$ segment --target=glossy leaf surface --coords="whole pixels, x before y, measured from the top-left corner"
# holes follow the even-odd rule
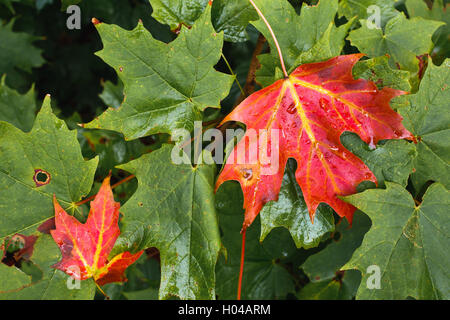
[[[33,232],[41,224],[54,216],[52,198],[54,194],[65,209],[69,209],[71,213],[78,213],[81,209],[74,204],[90,191],[98,161],[97,157],[86,162],[82,156],[75,129],[70,131],[64,121],[57,118],[52,112],[49,96],[44,101],[43,105],[35,120],[32,130],[27,134],[9,123],[0,121],[0,239],[19,233]]]
[[[125,99],[118,109],[110,108],[85,127],[114,130],[123,133],[127,141],[155,133],[171,133],[177,129],[193,130],[194,122],[202,120],[202,111],[209,107],[220,108],[220,100],[227,96],[233,80],[231,76],[214,70],[214,66],[220,58],[224,35],[215,31],[211,22],[211,6],[207,6],[203,13],[191,28],[183,27],[175,40],[168,44],[154,39],[141,22],[131,32],[114,25],[96,22],[96,27],[102,39],[104,47],[98,54],[101,58],[115,69],[123,83]]]
[[[247,132],[230,155],[217,181],[217,186],[227,180],[239,180],[244,193],[246,214],[244,228],[250,225],[266,202],[277,199],[287,159],[294,158],[297,162],[296,179],[302,190],[312,220],[319,203],[324,202],[331,206],[339,215],[351,220],[355,208],[337,197],[355,193],[357,184],[365,180],[376,182],[375,176],[361,160],[344,148],[340,141],[340,136],[345,130],[356,133],[373,148],[380,139],[413,138],[401,123],[402,118],[390,108],[389,102],[394,96],[402,95],[402,91],[386,88],[379,91],[374,83],[362,79],[354,80],[352,76],[352,66],[361,58],[360,54],[335,57],[323,63],[306,64],[299,67],[286,79],[281,80],[253,94],[245,100],[222,121],[238,121],[247,125]]]
[[[447,251],[450,244],[448,236],[449,228],[448,210],[449,202],[449,192],[443,185],[436,183],[429,187],[423,198],[423,202],[419,205],[415,204],[410,194],[400,185],[393,183],[386,183],[386,190],[374,189],[346,197],[348,201],[366,213],[372,221],[372,226],[370,230],[365,236],[361,245],[354,253],[350,261],[342,269],[358,269],[362,274],[362,280],[357,295],[357,299],[404,299],[411,297],[418,299],[449,299],[450,293],[449,273],[447,267],[450,262],[450,256]],[[372,289],[366,284],[374,282],[374,268],[378,268],[379,289]]]
[[[182,299],[215,299],[215,278],[214,269],[220,249],[220,239],[214,202],[213,188],[215,171],[215,166],[203,163],[193,167],[188,157],[183,153],[182,163],[174,164],[172,156],[177,151],[169,145],[164,145],[159,149],[119,167],[135,174],[138,180],[138,190],[123,207],[123,233],[118,241],[120,250],[138,250],[150,247],[155,247],[159,249],[161,258],[161,283],[159,293],[160,300],[176,296]],[[203,157],[208,157],[206,152]]]

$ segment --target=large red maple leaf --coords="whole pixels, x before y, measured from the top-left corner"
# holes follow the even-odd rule
[[[62,260],[53,266],[54,267],[63,271],[75,278],[81,280],[92,278],[100,285],[112,282],[121,282],[126,281],[124,273],[127,267],[133,263],[142,255],[143,251],[133,254],[126,252],[117,255],[108,262],[108,256],[112,249],[120,233],[118,224],[120,203],[114,201],[113,194],[110,185],[110,177],[107,177],[103,182],[101,187],[95,198],[91,203],[91,207],[88,218],[85,224],[80,223],[77,219],[67,214],[54,196],[55,220],[56,229],[50,231],[52,236],[62,252]]]
[[[403,138],[412,139],[412,134],[401,125],[402,117],[390,108],[389,102],[392,98],[406,92],[388,88],[378,89],[374,83],[363,79],[355,80],[352,75],[353,65],[364,55],[360,54],[337,56],[325,62],[300,65],[288,78],[277,81],[271,85],[251,95],[221,122],[238,121],[247,125],[247,131],[228,158],[216,184],[216,190],[225,180],[239,180],[244,196],[245,219],[243,229],[247,228],[253,221],[266,202],[273,200],[277,200],[287,160],[293,157],[297,162],[296,179],[302,190],[312,222],[317,207],[322,201],[331,206],[340,216],[344,216],[351,222],[355,207],[343,201],[338,197],[355,193],[357,184],[365,180],[376,182],[375,176],[364,163],[341,144],[340,135],[346,130],[357,134],[367,143],[373,146],[381,139]],[[278,129],[278,139],[270,134],[272,129]],[[274,162],[278,163],[277,171],[272,173]],[[258,154],[255,161],[250,161],[255,158],[255,149]],[[260,129],[267,130],[266,134]]]

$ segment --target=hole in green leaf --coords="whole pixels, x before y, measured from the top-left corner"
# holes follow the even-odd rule
[[[39,169],[35,169],[35,173],[33,177],[33,179],[37,187],[39,187],[50,183],[51,177],[51,175],[47,172],[45,170]]]
[[[37,172],[36,179],[40,182],[46,182],[48,178],[48,177],[45,173],[39,172],[38,174]]]

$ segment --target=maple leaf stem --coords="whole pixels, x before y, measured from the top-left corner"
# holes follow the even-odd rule
[[[123,179],[111,186],[112,190],[113,189],[126,182],[136,177],[134,176],[136,175],[131,175]],[[96,195],[93,195],[89,197],[76,203],[76,206],[79,206],[90,201],[94,199]]]
[[[229,70],[238,86],[240,90],[242,95],[244,95],[245,94],[243,89],[237,78],[237,76],[233,71],[228,61],[222,51],[221,55]]]
[[[249,1],[255,9],[261,18],[268,28],[269,31],[274,41],[279,57],[283,73],[285,78],[288,78],[288,73],[287,73],[285,65],[280,46],[279,45],[278,41],[269,23],[263,14],[260,10],[256,5],[253,0],[249,0]]]
[[[241,255],[240,268],[238,285],[237,296],[237,300],[241,300],[241,296],[242,282],[244,265],[245,255],[245,248],[246,232],[246,228],[245,228],[241,231],[242,235],[242,244]]]
[[[113,189],[126,182],[136,177],[134,176],[136,175],[131,175],[127,177],[112,185],[111,188]]]
[[[97,283],[96,281],[95,284],[98,290],[105,296],[106,300],[110,300],[110,298]]]

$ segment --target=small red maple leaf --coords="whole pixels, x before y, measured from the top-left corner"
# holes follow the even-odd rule
[[[109,262],[108,257],[120,233],[118,225],[120,203],[114,201],[113,194],[110,185],[110,177],[108,176],[103,182],[101,187],[95,198],[91,203],[91,207],[88,218],[85,224],[80,223],[77,219],[67,214],[54,197],[55,219],[56,229],[50,231],[53,238],[61,250],[62,256],[62,260],[51,267],[64,271],[76,279],[82,280],[93,278],[97,284],[102,285],[112,282],[122,282],[126,281],[124,271],[142,255],[143,251],[133,254],[126,252],[117,255]]]
[[[338,198],[355,193],[357,184],[365,180],[376,182],[375,176],[365,164],[341,144],[340,137],[344,131],[351,131],[357,134],[367,143],[374,147],[379,140],[398,138],[414,139],[412,135],[401,123],[402,117],[390,108],[389,102],[393,97],[407,93],[389,88],[378,89],[373,82],[362,79],[355,80],[352,75],[352,67],[364,55],[360,54],[337,56],[325,62],[300,65],[288,78],[280,80],[248,97],[221,122],[238,121],[247,125],[247,132],[230,155],[216,183],[216,190],[225,180],[239,180],[244,196],[245,218],[243,228],[247,228],[254,220],[266,202],[278,199],[287,158],[294,158],[297,162],[296,179],[302,190],[312,222],[317,207],[322,202],[329,204],[341,217],[345,216],[350,222],[356,208]],[[275,174],[270,173],[273,162],[261,159],[261,154],[267,154],[266,158],[275,159],[279,165]],[[269,131],[277,128],[280,138],[275,141]],[[255,149],[259,152],[256,161],[249,161],[255,158]],[[256,131],[256,139],[248,133]]]

